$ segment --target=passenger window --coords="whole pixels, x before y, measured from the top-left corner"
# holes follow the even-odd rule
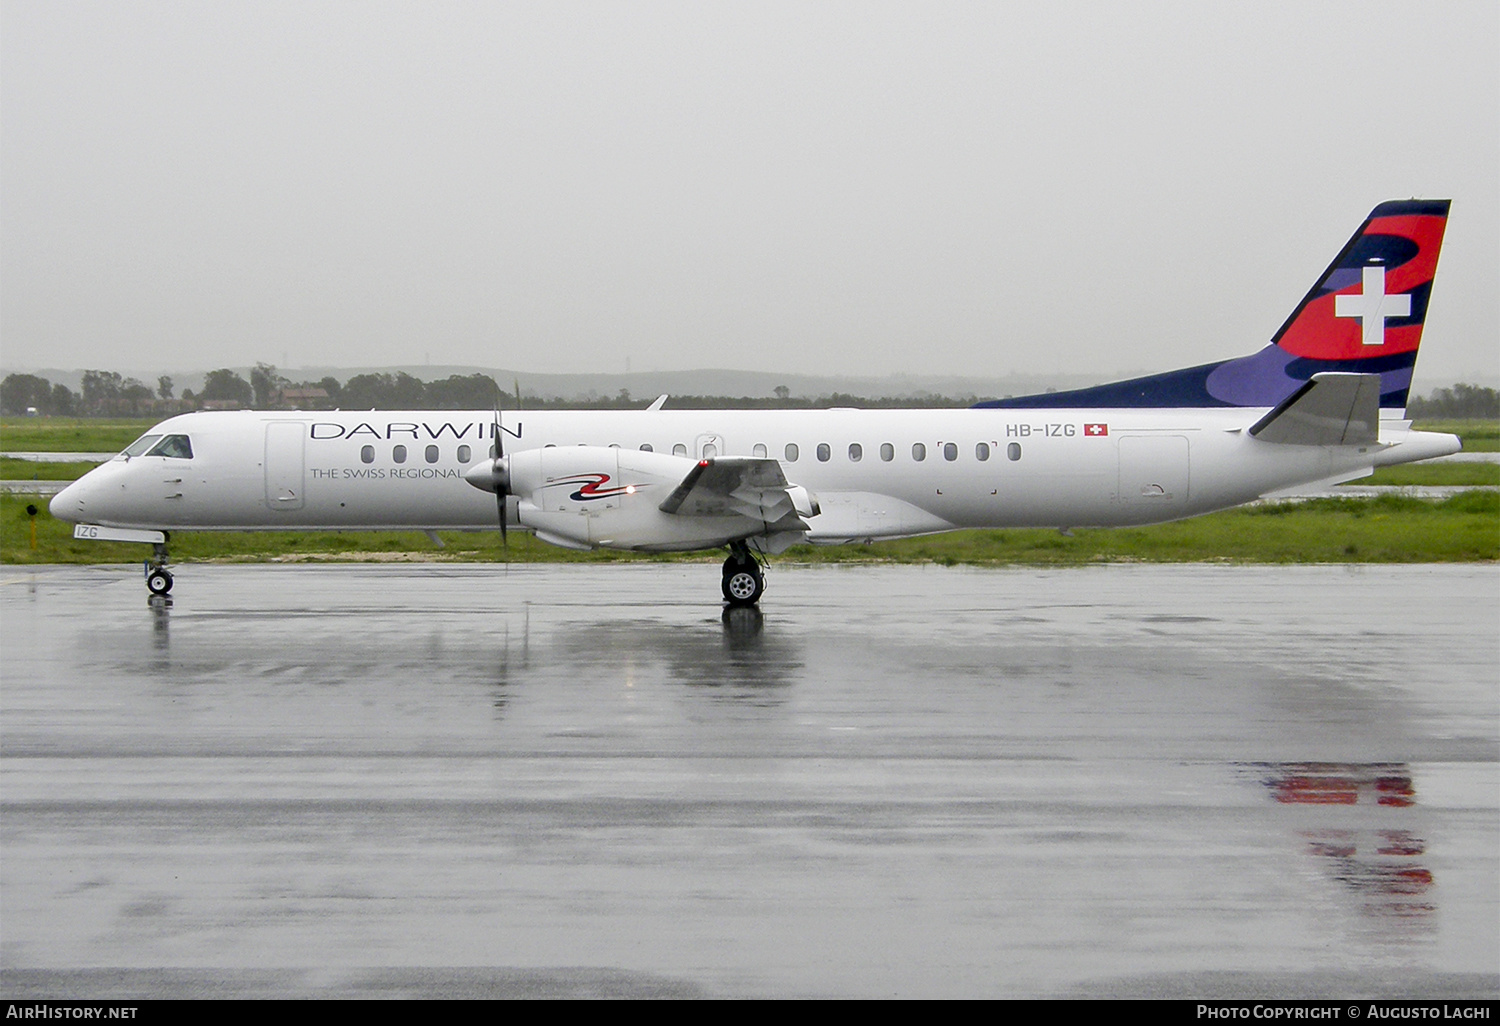
[[[488,449],[488,458],[492,460],[497,458],[498,446],[492,443]]]
[[[990,446],[984,442],[980,442],[976,444],[975,456],[980,462],[987,461],[990,457]]]
[[[679,456],[687,456],[687,448],[685,444],[681,443],[676,443],[673,447],[673,454]]]
[[[768,452],[766,445],[762,443],[757,443],[753,446],[752,453],[755,457],[763,458],[767,456]]]
[[[457,452],[457,458],[460,464],[468,464],[471,460],[471,447],[467,445],[459,445]]]
[[[162,436],[157,434],[147,434],[138,439],[124,450],[123,454],[130,457],[134,457],[142,455],[149,451],[152,447]]]
[[[639,446],[639,451],[649,452],[653,452],[654,450],[653,446],[649,443],[644,443]]]
[[[912,445],[912,457],[914,461],[920,462],[925,460],[926,456],[926,447],[924,443],[917,442]]]
[[[187,436],[183,435],[166,435],[146,454],[173,458],[192,459],[191,445]]]
[[[1007,458],[1012,461],[1018,461],[1021,457],[1021,448],[1020,444],[1016,442],[1008,443],[1007,450]]]
[[[827,462],[831,456],[831,447],[826,443],[819,443],[816,449],[816,453],[817,459],[821,462]]]
[[[785,447],[784,453],[787,462],[796,462],[799,457],[799,447],[794,443],[788,443]]]
[[[891,462],[894,458],[894,448],[893,443],[881,443],[880,450],[880,457],[883,462]]]
[[[374,463],[375,455],[374,445],[365,445],[361,448],[360,455],[361,461],[366,464]]]
[[[943,444],[943,453],[944,459],[951,462],[956,460],[958,455],[958,448],[957,444],[953,442]]]
[[[437,462],[439,458],[439,448],[435,445],[428,445],[425,450],[425,459],[427,463],[432,464]]]
[[[718,455],[717,447],[712,443],[707,443],[703,446],[702,457],[706,459],[712,459]]]
[[[398,444],[393,448],[393,461],[398,464],[402,464],[406,461],[407,451],[405,446]]]
[[[850,443],[848,451],[848,457],[851,462],[859,462],[862,458],[862,446],[857,443]]]

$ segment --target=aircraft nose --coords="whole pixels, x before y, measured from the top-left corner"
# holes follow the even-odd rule
[[[48,505],[49,511],[54,518],[66,522],[76,523],[81,521],[84,509],[83,490],[80,481],[75,481],[53,496]]]

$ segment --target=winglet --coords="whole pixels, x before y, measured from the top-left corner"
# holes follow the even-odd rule
[[[1315,373],[1309,381],[1249,429],[1250,434],[1262,441],[1275,443],[1325,446],[1338,445],[1373,445],[1378,442],[1380,407],[1380,374]]]

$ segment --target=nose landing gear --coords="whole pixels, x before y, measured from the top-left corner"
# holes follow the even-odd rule
[[[146,586],[153,595],[165,595],[171,591],[174,581],[173,576],[167,568],[168,552],[166,544],[157,542],[153,547],[152,557],[146,561],[144,567]]]

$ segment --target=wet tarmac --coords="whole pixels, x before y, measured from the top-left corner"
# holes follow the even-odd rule
[[[772,567],[763,611],[721,612],[716,566],[428,566],[183,566],[171,601],[149,600],[137,570],[103,567],[0,567],[0,989],[7,997],[370,996],[1497,996],[1500,985],[1500,568],[1487,566],[1299,567],[1136,566],[1045,571],[883,567]]]

